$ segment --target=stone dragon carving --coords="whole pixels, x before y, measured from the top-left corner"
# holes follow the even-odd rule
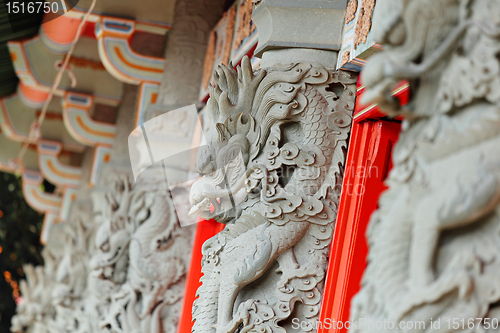
[[[65,224],[62,232],[63,240],[63,253],[60,261],[57,267],[51,298],[51,302],[55,309],[55,321],[50,325],[51,331],[64,333],[75,332],[79,332],[83,333],[92,332],[95,327],[93,319],[97,318],[97,311],[90,311],[92,307],[91,299],[86,295],[87,287],[87,278],[89,271],[89,259],[95,249],[93,242],[95,227],[92,222],[88,217],[89,214],[81,213],[81,217],[72,223]]]
[[[12,318],[11,325],[11,331],[15,333],[21,333],[30,328],[38,332],[48,332],[46,319],[54,315],[54,309],[51,303],[51,295],[54,283],[55,269],[60,258],[56,257],[45,248],[42,252],[42,256],[46,265],[34,267],[28,264],[23,267],[26,279],[20,282],[20,290],[23,296],[23,301],[16,309],[16,315]]]
[[[329,246],[331,240],[341,183],[342,169],[354,102],[356,76],[346,72],[332,71],[319,64],[299,63],[273,66],[253,73],[249,60],[246,56],[237,70],[221,65],[214,74],[216,85],[212,87],[207,111],[211,122],[206,134],[207,149],[198,152],[197,167],[203,177],[193,184],[190,200],[193,205],[191,212],[207,219],[213,218],[227,225],[225,229],[203,245],[203,279],[193,308],[194,332],[241,332],[292,332],[291,323],[282,323],[293,316],[310,323],[312,330],[319,311]]]
[[[85,218],[81,218],[63,225],[59,231],[62,242],[61,248],[47,246],[43,251],[44,266],[33,267],[27,264],[24,268],[27,280],[21,282],[20,287],[23,297],[23,302],[18,306],[16,315],[12,320],[11,331],[16,332],[34,332],[38,333],[51,332],[63,333],[70,332],[91,332],[91,313],[84,314],[84,310],[87,299],[85,295],[87,280],[89,258],[92,251],[93,225]]]
[[[100,227],[96,235],[97,254],[91,259],[92,272],[90,273],[91,289],[100,300],[101,317],[100,330],[115,332],[172,332],[176,330],[184,283],[183,278],[189,258],[189,245],[191,234],[191,228],[181,228],[177,221],[172,201],[165,190],[151,188],[150,184],[133,186],[126,177],[116,183],[115,191],[107,195],[110,211],[105,213],[105,221]]]
[[[500,144],[500,0],[378,0],[373,33],[377,42],[384,44],[384,51],[370,58],[362,74],[362,79],[367,89],[365,101],[377,102],[389,115],[404,115],[403,131],[393,153],[393,168],[387,180],[389,188],[380,198],[378,210],[373,214],[367,234],[370,247],[367,267],[362,284],[362,289],[353,301],[350,321],[395,322],[396,329],[384,329],[379,332],[395,332],[399,321],[420,321],[426,325],[405,332],[498,332],[498,326],[490,323],[500,320],[500,159],[498,152]],[[410,103],[402,108],[390,95],[390,90],[399,80],[409,80],[411,92]],[[366,325],[350,332],[375,332],[374,328]],[[440,329],[429,324],[440,320]]]
[[[56,248],[50,243],[43,251],[45,266],[33,267],[29,265],[24,268],[28,281],[21,281],[20,286],[24,300],[17,308],[17,314],[12,321],[12,331],[16,333],[28,332],[39,333],[93,333],[102,332],[125,333],[143,332],[150,333],[175,332],[184,290],[184,277],[190,254],[191,228],[181,228],[177,221],[173,203],[167,191],[159,188],[155,182],[149,178],[133,186],[128,177],[121,175],[113,183],[114,190],[109,192],[94,192],[94,220],[87,213],[78,212],[78,217],[66,223],[58,232],[62,249]]]

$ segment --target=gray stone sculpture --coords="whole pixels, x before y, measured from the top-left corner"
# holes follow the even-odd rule
[[[351,329],[352,332],[498,332],[500,316],[500,153],[500,0],[378,0],[375,12],[374,32],[377,42],[384,44],[384,51],[372,57],[362,73],[362,79],[367,88],[366,101],[378,102],[391,116],[404,115],[403,131],[393,153],[393,169],[388,178],[389,189],[380,197],[378,209],[372,217],[368,232],[370,251],[361,291],[352,302],[351,321],[379,322],[392,321],[397,326],[400,321],[419,321],[426,327],[412,330],[374,329],[368,325]],[[410,103],[403,108],[388,94],[395,83],[403,79],[410,80],[411,94]],[[430,324],[440,320],[440,329]]]
[[[99,325],[101,331],[122,332],[143,332],[148,333],[175,332],[184,289],[184,277],[190,254],[190,247],[192,228],[181,228],[177,220],[172,202],[167,191],[150,184],[132,186],[127,176],[116,182],[115,191],[107,196],[110,210],[104,213],[104,223],[100,226],[96,236],[97,254],[91,259],[90,290],[100,300],[99,304],[101,320]]]
[[[97,318],[97,313],[91,311],[91,299],[86,295],[89,258],[93,251],[94,226],[88,213],[79,212],[77,220],[65,223],[58,231],[62,249],[50,245],[44,248],[42,255],[44,259],[44,266],[33,267],[27,264],[24,268],[27,280],[20,283],[20,287],[23,297],[23,302],[18,306],[16,315],[12,320],[11,330],[16,333],[25,332],[43,333],[48,332],[64,333],[71,332],[96,332],[92,319]]]
[[[62,233],[64,247],[62,256],[57,268],[55,276],[54,284],[51,295],[51,302],[55,309],[55,315],[54,322],[51,323],[51,330],[58,332],[79,332],[83,333],[92,332],[93,319],[97,318],[95,312],[86,314],[85,308],[88,298],[86,294],[87,288],[87,277],[89,270],[89,260],[95,248],[93,242],[95,229],[92,221],[89,217],[88,214],[81,214],[77,220],[72,223],[65,224]]]
[[[249,59],[245,57],[237,70],[220,65],[215,74],[215,83],[208,104],[209,128],[206,134],[207,148],[199,153],[197,166],[203,178],[194,183],[191,192],[192,211],[207,219],[212,218],[227,224],[223,231],[207,241],[203,247],[203,278],[193,310],[195,323],[192,332],[241,332],[292,332],[291,323],[283,321],[295,317],[310,323],[311,332],[319,312],[328,253],[340,189],[346,142],[349,132],[354,101],[356,77],[351,74],[329,70],[320,64],[300,63],[277,65],[252,73]]]
[[[48,327],[47,319],[54,315],[54,309],[51,303],[51,294],[53,289],[55,278],[55,270],[61,258],[55,257],[46,248],[41,252],[46,266],[33,267],[32,265],[25,265],[23,268],[26,278],[27,279],[20,282],[20,290],[23,296],[23,303],[18,306],[16,315],[12,318],[11,327],[11,331],[15,333],[21,333],[29,330],[42,333],[49,332]]]
[[[24,299],[12,321],[12,331],[16,333],[93,333],[102,332],[125,333],[152,333],[175,332],[184,291],[185,274],[190,258],[192,231],[190,227],[181,228],[177,220],[173,204],[168,192],[155,177],[148,176],[158,174],[157,169],[145,171],[139,184],[132,185],[128,177],[122,174],[112,182],[114,190],[106,193],[93,192],[95,212],[93,220],[88,213],[78,212],[76,219],[66,223],[58,232],[63,249],[51,250],[51,243],[43,251],[45,266],[33,267],[28,265],[24,268],[28,281],[21,281],[20,288]]]

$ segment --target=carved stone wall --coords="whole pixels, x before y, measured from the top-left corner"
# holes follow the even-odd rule
[[[94,200],[94,212],[82,210],[74,212],[72,220],[59,228],[57,235],[60,240],[60,246],[47,246],[43,253],[45,267],[25,267],[27,280],[20,283],[24,300],[12,321],[12,332],[80,332],[84,333],[101,332],[175,332],[183,296],[186,268],[189,264],[192,228],[182,228],[178,222],[173,203],[165,186],[161,186],[161,168],[152,168],[144,172],[135,186],[125,174],[115,174],[115,179],[110,180],[109,192],[94,191],[92,195]]]
[[[293,1],[293,17],[322,18],[317,22],[308,20],[307,29],[289,23],[290,17],[280,15],[284,2],[266,0],[258,4],[261,13],[260,22],[265,25],[266,6],[289,25],[274,25],[272,37],[261,44],[259,52],[263,53],[262,70],[253,73],[248,57],[237,70],[223,66],[217,69],[207,112],[211,118],[207,135],[208,148],[201,153],[197,166],[204,176],[193,187],[191,212],[229,224],[225,230],[207,242],[203,249],[203,284],[199,291],[200,297],[194,306],[194,332],[304,332],[293,328],[290,320],[297,318],[308,323],[307,333],[312,330],[319,312],[329,246],[333,232],[346,146],[354,103],[356,76],[334,70],[347,0],[323,1],[316,8],[307,1]],[[60,229],[64,240],[45,249],[45,267],[27,268],[28,282],[22,285],[25,300],[13,322],[14,332],[175,332],[176,328],[193,229],[179,227],[160,165],[152,165],[135,184],[131,181],[125,139],[132,129],[131,105],[135,102],[137,90],[129,86],[118,115],[116,142],[109,164],[97,187],[85,190],[82,211],[74,211],[70,222]],[[177,4],[175,22],[168,38],[164,76],[157,104],[150,109],[146,119],[197,102],[208,33],[222,15],[224,1],[183,0]],[[327,34],[307,34],[320,22]],[[288,49],[294,45],[311,49]],[[331,16],[317,15],[326,10]],[[292,35],[290,27],[300,32]]]
[[[88,292],[92,294],[96,301],[95,307],[99,315],[99,330],[115,332],[175,332],[184,288],[184,276],[189,263],[192,228],[181,228],[177,220],[173,203],[165,186],[157,186],[161,183],[161,177],[154,177],[155,172],[161,175],[161,171],[154,168],[144,172],[137,184],[131,185],[130,180],[123,176],[114,182],[115,190],[106,194],[107,203],[98,214],[103,221],[97,228],[95,240],[96,250],[90,261],[90,267]]]
[[[34,267],[28,264],[23,268],[27,279],[19,284],[24,301],[17,307],[17,314],[12,318],[12,332],[75,332],[79,326],[78,332],[93,332],[88,329],[91,322],[92,317],[84,315],[83,311],[86,301],[86,283],[89,259],[94,249],[93,242],[94,228],[91,213],[83,206],[77,204],[73,211],[71,221],[60,225],[52,233],[57,232],[57,241],[50,246],[46,246],[43,251],[44,266]]]
[[[352,303],[351,320],[377,323],[392,322],[396,328],[372,329],[368,326],[351,328],[351,332],[396,332],[399,323],[419,322],[419,332],[497,332],[500,318],[500,157],[497,152],[500,144],[500,96],[499,73],[500,32],[499,23],[500,2],[495,0],[442,0],[436,1],[414,0],[409,1],[379,0],[375,12],[374,32],[377,42],[384,44],[384,51],[370,59],[362,74],[362,80],[367,89],[364,102],[377,102],[388,114],[405,116],[403,131],[393,153],[393,169],[388,178],[389,189],[380,197],[378,210],[373,214],[368,231],[370,251],[361,290]],[[412,93],[409,104],[404,107],[389,97],[390,91],[402,79],[409,80]]]
[[[135,182],[130,179],[131,174],[128,138],[133,129],[139,88],[130,85],[125,87],[122,101],[118,111],[116,126],[117,131],[110,157],[93,187],[83,187],[78,193],[77,201],[69,222],[55,226],[44,251],[45,267],[26,267],[27,282],[22,282],[23,304],[18,307],[18,313],[12,322],[12,331],[17,332],[141,332],[149,333],[176,332],[180,308],[184,292],[185,274],[190,260],[193,227],[180,227],[161,165],[151,165]],[[144,120],[179,107],[197,103],[205,53],[209,32],[223,14],[226,1],[178,0],[176,6],[173,26],[168,34],[164,75],[158,96],[158,108],[152,108]],[[158,49],[163,47],[163,41],[147,46],[143,41],[157,42],[154,36],[144,33],[131,41],[134,49],[147,47],[146,54],[157,56]],[[178,119],[178,124],[169,121],[170,128],[159,128],[164,132],[169,132],[171,138],[189,124],[187,136],[192,134],[189,119]],[[94,149],[89,149],[85,156],[85,176],[90,173]],[[178,144],[178,137],[172,140]]]
[[[203,283],[193,309],[193,332],[213,332],[222,333],[254,331],[269,332],[301,332],[293,327],[291,320],[295,318],[308,323],[307,333],[312,331],[319,312],[323,282],[341,183],[342,167],[354,103],[356,76],[348,73],[335,71],[317,63],[299,62],[280,64],[276,63],[256,72],[252,72],[249,60],[246,56],[236,70],[222,66],[214,73],[216,85],[212,89],[207,110],[210,124],[206,136],[208,147],[197,157],[198,168],[204,177],[193,185],[191,192],[192,211],[206,219],[213,218],[227,225],[223,231],[206,242],[203,247]],[[303,50],[291,50],[285,59],[302,59]]]
[[[206,148],[199,153],[196,164],[202,178],[193,184],[191,191],[192,212],[206,219],[214,218],[227,227],[203,245],[202,284],[198,291],[199,296],[193,307],[193,333],[273,332],[313,332],[320,308],[329,247],[332,236],[342,178],[342,169],[354,106],[356,75],[335,70],[347,1],[294,1],[264,0],[255,2],[252,17],[257,27],[259,38],[256,55],[262,58],[259,70],[254,72],[246,56],[236,69],[222,65],[216,68],[206,110],[207,116]],[[294,323],[298,320],[302,324],[297,327]]]
[[[127,145],[123,144],[133,128],[133,116],[137,87],[127,86],[127,93],[119,110],[117,125],[117,143],[113,148],[110,159],[95,187],[80,190],[68,223],[55,224],[43,253],[44,267],[25,267],[27,281],[20,282],[23,302],[17,309],[17,314],[12,321],[12,332],[34,332],[38,333],[69,332],[93,333],[100,332],[132,332],[136,331],[152,333],[175,332],[184,289],[185,274],[189,261],[193,227],[180,227],[161,168],[157,165],[153,165],[141,174],[135,183],[130,179],[131,171]],[[86,172],[90,172],[93,150],[85,155]]]
[[[80,189],[68,222],[56,224],[52,230],[43,253],[44,267],[25,267],[27,281],[20,282],[23,302],[17,309],[17,314],[12,321],[12,331],[41,333],[66,332],[94,333],[101,332],[143,332],[152,333],[175,332],[184,290],[186,268],[189,264],[193,227],[180,227],[165,181],[162,170],[158,165],[152,165],[135,183],[131,179],[130,159],[126,140],[132,131],[136,107],[137,86],[125,86],[125,94],[118,111],[116,139],[108,161],[94,187]],[[84,173],[90,173],[94,150],[90,148],[84,157]]]

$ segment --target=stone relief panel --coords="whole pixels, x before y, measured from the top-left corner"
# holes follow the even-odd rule
[[[352,302],[351,321],[385,322],[418,321],[427,327],[417,332],[497,332],[500,315],[500,156],[497,152],[500,144],[500,19],[500,0],[442,0],[436,1],[414,0],[406,1],[378,0],[375,13],[374,32],[377,42],[384,43],[384,51],[372,57],[362,73],[362,80],[367,89],[364,102],[376,102],[391,116],[404,115],[403,132],[393,152],[393,169],[388,178],[389,189],[379,198],[379,209],[373,214],[368,231],[370,251],[361,290]],[[390,89],[403,78],[409,80],[412,93],[409,104],[403,108],[390,96]],[[367,326],[350,332],[377,332]],[[379,332],[397,332],[387,327]]]
[[[118,173],[103,180],[103,184],[111,184],[109,192],[92,191],[94,212],[92,217],[90,211],[77,214],[78,218],[66,223],[58,237],[62,237],[63,249],[52,249],[49,243],[43,253],[45,266],[25,268],[27,278],[20,286],[24,300],[12,322],[12,332],[79,332],[83,333],[100,332],[126,333],[131,332],[175,332],[184,291],[186,268],[189,264],[193,229],[188,227],[180,228],[170,194],[156,175],[161,173],[153,167],[147,169],[135,185],[127,175]]]
[[[207,108],[209,124],[206,136],[207,147],[198,154],[197,167],[203,177],[193,184],[191,191],[192,212],[206,219],[214,218],[226,225],[225,229],[204,244],[202,266],[203,278],[193,310],[194,325],[193,332],[294,332],[290,320],[296,318],[311,323],[311,332],[319,311],[329,247],[333,231],[341,183],[342,168],[354,103],[356,76],[345,72],[331,71],[319,64],[299,63],[279,65],[253,72],[248,57],[244,57],[241,65],[235,70],[222,65],[214,73],[215,82]]]
[[[32,331],[49,332],[46,323],[48,318],[53,318],[55,311],[51,303],[51,295],[55,278],[55,268],[60,258],[54,258],[52,254],[45,248],[42,253],[45,264],[45,266],[34,267],[30,264],[23,267],[26,279],[21,281],[19,286],[23,298],[23,302],[17,306],[16,315],[12,318],[11,327],[12,332],[20,333],[29,329]]]
[[[102,213],[104,222],[99,226],[95,239],[97,251],[90,261],[89,290],[99,301],[100,315],[100,329],[112,332],[170,332],[175,331],[184,288],[184,277],[190,256],[191,228],[181,228],[177,221],[172,201],[167,191],[152,184],[144,184],[132,185],[130,180],[124,176],[116,181],[114,191],[106,195],[108,204]]]
[[[80,212],[80,217],[64,224],[59,230],[62,248],[48,246],[44,248],[42,255],[45,265],[36,267],[29,265],[24,266],[26,281],[21,282],[20,287],[23,297],[23,301],[17,308],[17,314],[13,317],[11,331],[19,332],[92,332],[92,321],[96,314],[86,310],[88,299],[86,293],[89,258],[94,249],[93,242],[94,229],[89,213]]]

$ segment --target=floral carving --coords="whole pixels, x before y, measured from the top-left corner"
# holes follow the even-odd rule
[[[255,31],[256,27],[252,22],[251,16],[253,7],[252,2],[246,1],[242,1],[239,5],[238,14],[238,25],[236,28],[235,37],[233,43],[233,49],[235,50],[239,49],[244,39],[249,36]]]
[[[357,22],[355,30],[355,46],[366,43],[368,35],[371,29],[372,25],[372,16],[373,10],[375,6],[375,0],[362,0],[362,4],[358,14]]]
[[[355,19],[358,5],[358,1],[356,0],[350,0],[347,6],[346,11],[345,20],[345,24],[347,24],[351,22],[351,21]]]

